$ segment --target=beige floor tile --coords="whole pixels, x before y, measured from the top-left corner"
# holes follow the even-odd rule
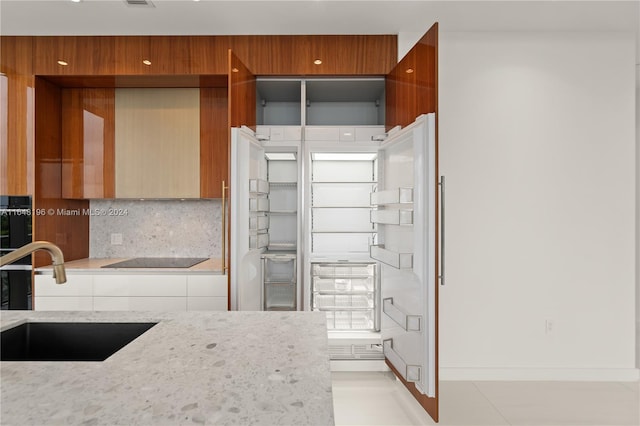
[[[506,420],[472,382],[459,382],[440,382],[440,425],[472,425],[476,426],[485,425],[497,426],[498,425],[509,425]]]
[[[481,392],[487,397],[511,425],[596,425],[601,426],[640,425],[639,399],[637,394],[615,382],[475,382]]]

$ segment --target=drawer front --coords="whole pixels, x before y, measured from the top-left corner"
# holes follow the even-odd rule
[[[364,142],[365,141],[369,142],[373,140],[372,138],[381,136],[385,134],[384,125],[379,127],[367,127],[355,128],[355,140]]]
[[[375,330],[374,314],[373,311],[326,311],[327,319],[327,328],[330,330]]]
[[[93,310],[93,298],[84,296],[80,297],[69,296],[57,297],[42,297],[36,296],[34,299],[34,310],[41,311],[89,311]]]
[[[92,296],[93,292],[93,277],[90,275],[75,275],[67,273],[67,282],[61,285],[55,283],[55,281],[51,275],[35,275],[34,290],[36,297],[43,296]]]
[[[313,285],[314,291],[319,292],[374,292],[375,287],[373,277],[359,278],[323,278],[315,276],[317,277],[313,277]]]
[[[94,297],[94,310],[99,311],[112,311],[116,310],[131,311],[186,311],[187,307],[186,297]]]
[[[319,264],[312,264],[312,274],[316,276],[341,277],[361,277],[374,276],[375,270],[375,264],[359,264],[355,265],[341,264]]]
[[[313,308],[321,310],[328,309],[334,310],[349,309],[371,309],[375,306],[373,294],[365,295],[351,295],[347,294],[343,295],[328,295],[314,294],[314,299]]]
[[[185,297],[187,294],[187,277],[184,275],[144,275],[96,275],[94,278],[94,296],[180,296]]]
[[[199,297],[187,297],[187,311],[227,311],[227,297],[205,297],[201,296]]]
[[[226,299],[228,295],[227,275],[191,275],[187,277],[187,296],[192,297],[196,297],[200,296],[207,297],[222,297]],[[226,309],[226,302],[225,304],[225,311]]]

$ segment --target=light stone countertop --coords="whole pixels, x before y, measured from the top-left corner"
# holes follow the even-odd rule
[[[210,258],[189,268],[102,268],[102,266],[130,259],[131,258],[88,258],[65,262],[65,268],[68,274],[81,273],[90,273],[94,274],[99,273],[111,274],[116,273],[170,273],[168,274],[182,273],[193,274],[191,273],[216,274],[222,274],[222,261],[218,258]],[[52,274],[52,266],[36,267],[35,274]]]
[[[1,311],[0,328],[4,330],[25,321],[86,322],[160,322],[103,362],[0,362],[1,398],[1,425],[163,425],[186,424],[247,425],[334,425],[334,420],[325,313],[318,312],[59,312]]]

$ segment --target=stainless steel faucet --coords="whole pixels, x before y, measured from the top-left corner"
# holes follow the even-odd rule
[[[64,265],[64,257],[60,248],[54,244],[46,241],[36,241],[21,247],[4,256],[0,257],[0,266],[12,263],[38,250],[44,250],[48,252],[52,258],[53,270],[53,276],[57,284],[62,284],[66,282],[66,273]]]

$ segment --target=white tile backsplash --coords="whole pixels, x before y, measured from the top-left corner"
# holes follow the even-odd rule
[[[142,257],[219,257],[221,252],[221,202],[217,200],[91,200],[90,207],[92,211],[101,213],[90,218],[90,258]],[[122,244],[112,244],[112,234],[122,234]]]

